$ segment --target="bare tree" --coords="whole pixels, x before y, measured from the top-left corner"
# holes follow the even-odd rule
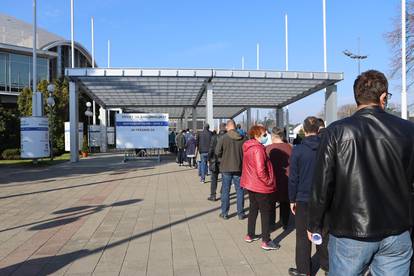
[[[391,61],[391,70],[390,74],[392,78],[398,76],[401,71],[401,15],[398,15],[393,20],[393,25],[394,27],[392,31],[386,33],[385,37],[391,48],[393,53]],[[406,56],[407,64],[407,73],[414,71],[414,0],[409,0],[407,5],[406,14],[406,33],[407,52]],[[408,78],[408,86],[411,86],[414,82],[413,78]],[[408,77],[413,74],[407,74]]]
[[[337,113],[338,119],[342,119],[348,117],[349,117],[355,113],[357,109],[357,106],[354,104],[346,104],[339,107]]]

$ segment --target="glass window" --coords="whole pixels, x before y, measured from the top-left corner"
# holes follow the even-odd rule
[[[44,80],[48,80],[48,59],[42,58],[38,58],[37,71],[37,75],[38,81]]]
[[[0,54],[0,86],[5,87],[7,78],[6,79],[7,67],[6,68],[7,62],[6,64],[7,58],[7,54],[1,53]]]
[[[29,85],[30,69],[31,71],[29,56],[19,55],[15,54],[11,54],[10,56],[11,74],[11,84],[12,88],[22,88]]]

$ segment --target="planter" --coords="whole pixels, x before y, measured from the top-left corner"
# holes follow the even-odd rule
[[[84,158],[88,157],[88,152],[82,152],[82,157]]]

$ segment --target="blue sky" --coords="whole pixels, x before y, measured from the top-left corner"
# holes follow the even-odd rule
[[[75,0],[75,39],[90,50],[90,17],[95,16],[95,37],[96,59],[99,66],[107,66],[107,40],[111,39],[111,67],[176,67],[199,68],[241,68],[241,56],[245,56],[245,66],[249,69],[256,69],[256,43],[260,43],[261,51],[261,69],[284,70],[284,13],[289,15],[289,69],[301,71],[323,71],[322,0],[261,0],[255,1],[239,0],[181,1],[153,0],[149,1],[133,0]],[[343,55],[342,51],[346,49],[357,52],[359,36],[361,41],[361,53],[369,55],[368,59],[362,63],[362,70],[373,69],[380,70],[388,74],[390,69],[391,50],[383,36],[386,32],[392,30],[395,18],[399,18],[400,0],[355,0],[339,1],[327,0],[328,71],[343,72],[346,78],[338,86],[338,105],[353,103],[352,85],[357,73],[357,64]],[[70,0],[38,0],[38,25],[65,38],[70,38]],[[290,106],[290,117],[293,122],[299,122],[306,116],[316,114],[322,110],[324,96],[322,91]],[[28,22],[32,21],[32,0],[2,0],[1,11]],[[400,80],[391,80],[390,91],[394,94],[392,102],[400,103],[399,89]],[[413,102],[413,95],[409,90],[409,102]],[[268,112],[262,111],[263,116]]]

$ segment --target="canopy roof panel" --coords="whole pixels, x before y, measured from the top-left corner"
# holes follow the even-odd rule
[[[265,108],[273,108],[285,106],[336,83],[343,79],[343,73],[297,72],[290,71],[286,72],[263,70],[228,70],[206,69],[170,69],[82,68],[68,69],[66,71],[66,76],[77,83],[88,95],[102,106],[108,108],[121,108],[127,112],[164,112],[169,113],[171,118],[181,118],[187,112],[192,113],[191,108],[196,106],[198,118],[205,113],[207,83],[211,84],[213,91],[214,118],[231,118],[250,107]]]

